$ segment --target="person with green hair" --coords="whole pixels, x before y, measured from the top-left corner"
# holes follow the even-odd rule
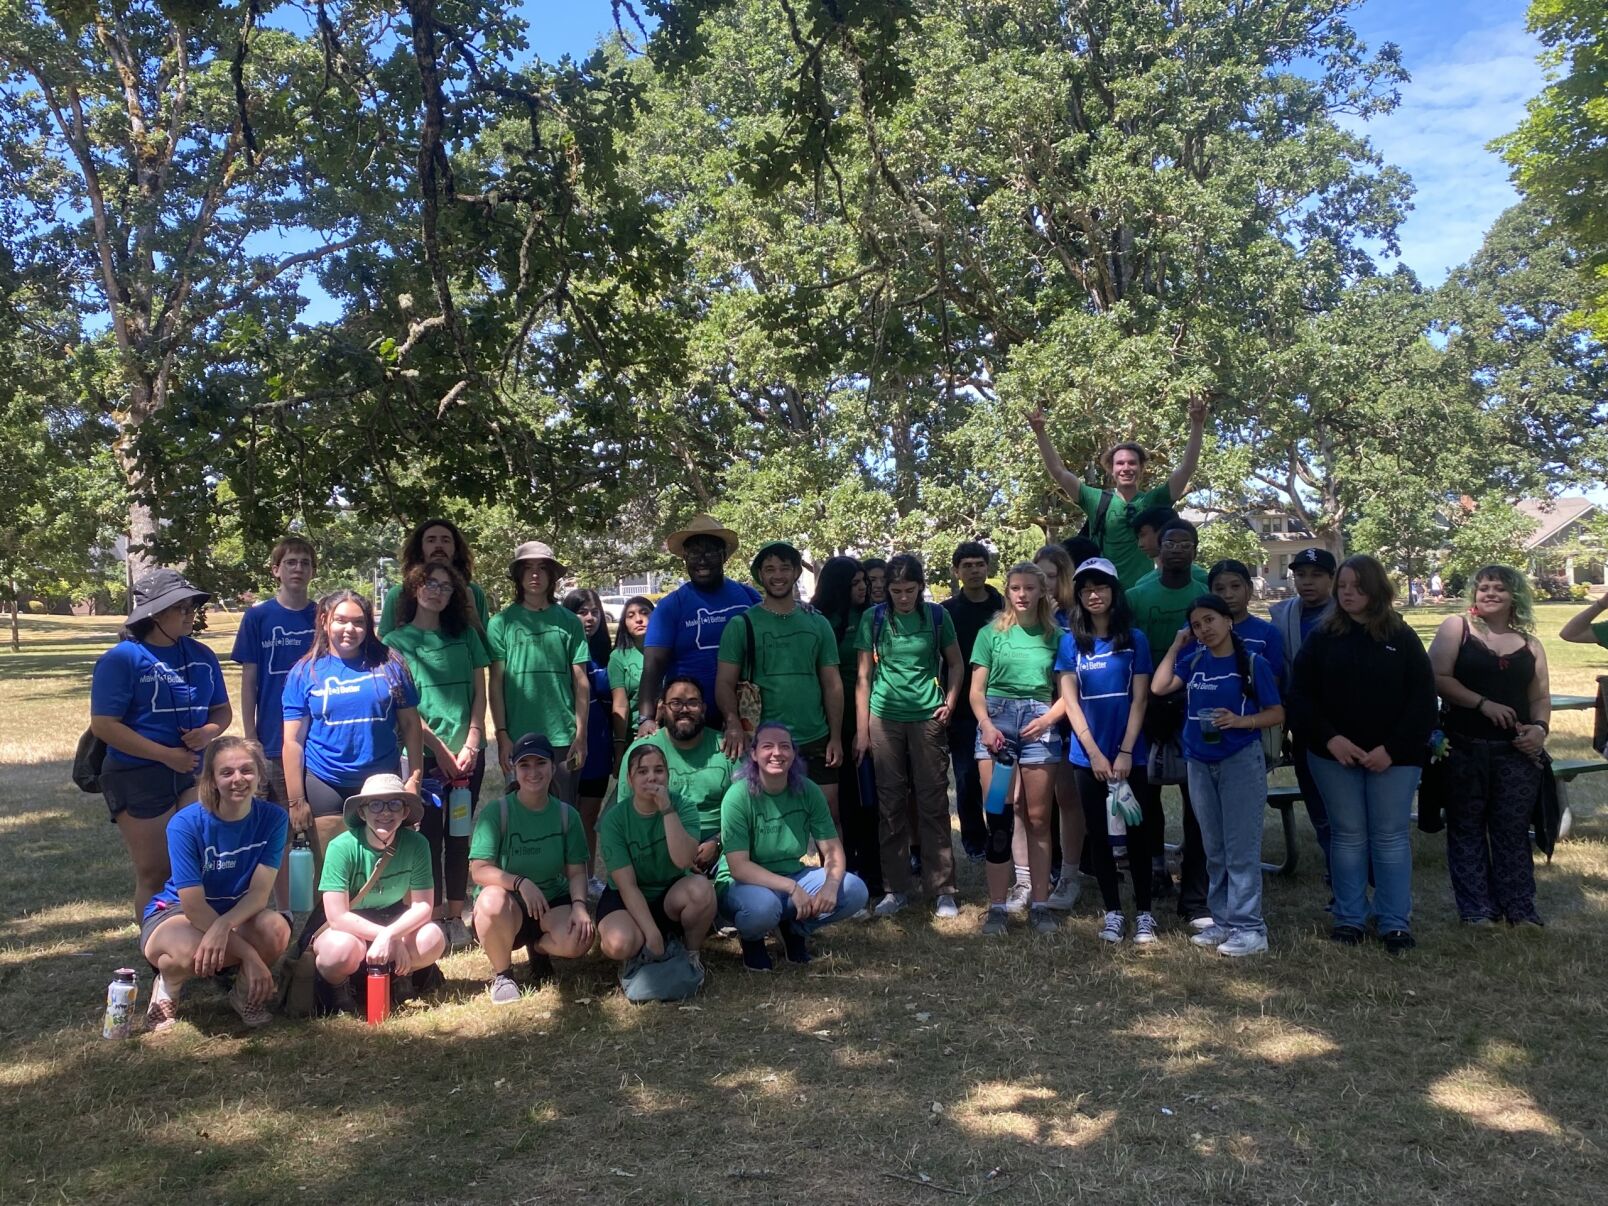
[[[1446,808],[1448,869],[1459,916],[1466,925],[1488,927],[1504,919],[1511,925],[1542,925],[1535,903],[1535,884],[1529,826],[1542,775],[1540,761],[1550,726],[1550,682],[1545,650],[1535,634],[1532,590],[1524,574],[1510,566],[1488,565],[1472,576],[1467,615],[1446,618],[1429,648],[1438,693],[1447,706],[1445,725],[1451,748],[1448,757],[1449,793]]]

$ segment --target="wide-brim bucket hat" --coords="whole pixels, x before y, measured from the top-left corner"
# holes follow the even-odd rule
[[[404,825],[416,825],[423,819],[423,803],[418,794],[409,789],[397,774],[383,773],[370,776],[366,779],[360,792],[347,798],[344,804],[344,816],[347,826],[359,826],[364,824],[363,807],[373,801],[401,799],[406,803]]]
[[[174,605],[192,600],[199,604],[209,601],[212,595],[196,587],[177,571],[159,567],[143,574],[134,583],[131,594],[132,606],[125,623],[132,624],[149,619]]]
[[[568,571],[567,567],[558,560],[551,546],[543,542],[532,540],[520,544],[515,550],[509,565],[509,575],[514,576],[517,567],[521,562],[540,561],[548,563],[551,567],[555,578],[564,577]]]
[[[740,544],[739,535],[707,514],[700,513],[693,516],[687,526],[668,535],[665,542],[667,551],[676,556],[684,557],[686,541],[698,536],[706,536],[718,539],[723,543],[729,556],[736,552]]]

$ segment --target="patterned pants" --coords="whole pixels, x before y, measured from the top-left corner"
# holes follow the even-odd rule
[[[1459,740],[1449,753],[1449,796],[1446,812],[1448,867],[1459,916],[1466,921],[1504,918],[1511,923],[1540,920],[1535,907],[1535,885],[1529,826],[1542,775],[1539,766],[1504,742]]]

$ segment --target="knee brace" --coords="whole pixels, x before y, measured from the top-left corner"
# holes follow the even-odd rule
[[[1011,846],[1014,828],[1014,810],[1008,807],[1002,812],[997,814],[991,813],[986,814],[988,836],[985,852],[986,861],[991,864],[1008,864],[1012,862]]]

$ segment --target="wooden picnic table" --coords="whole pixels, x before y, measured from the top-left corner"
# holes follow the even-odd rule
[[[1553,694],[1551,698],[1551,706],[1553,711],[1587,710],[1593,708],[1595,704],[1595,696],[1583,695]]]

